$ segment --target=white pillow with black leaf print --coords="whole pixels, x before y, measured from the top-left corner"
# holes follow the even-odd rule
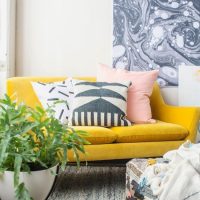
[[[74,92],[73,87],[72,80],[73,79],[69,78],[63,81],[47,83],[39,82],[31,82],[33,88],[35,93],[38,98],[44,109],[46,109],[50,106],[52,106],[55,111],[55,117],[61,121],[62,123],[67,124],[69,116],[70,116],[72,103],[74,96]],[[61,101],[60,103],[58,102]]]

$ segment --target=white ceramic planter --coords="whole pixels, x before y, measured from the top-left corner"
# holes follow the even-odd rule
[[[20,175],[20,182],[24,182],[27,189],[28,189],[30,194],[33,199],[34,200],[45,200],[47,197],[53,186],[55,179],[55,175],[52,174],[50,170],[52,170],[55,174],[57,171],[57,166],[56,166],[49,169],[37,171],[32,171],[30,175],[26,172],[21,172]],[[7,171],[2,175],[0,175],[0,199],[3,200],[15,200],[15,193],[13,183],[13,172],[11,171]]]

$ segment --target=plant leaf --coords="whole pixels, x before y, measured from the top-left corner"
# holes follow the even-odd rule
[[[0,176],[4,173],[6,169],[2,168],[0,168]]]
[[[4,136],[2,140],[1,139],[0,148],[0,167],[1,165],[7,156],[6,150],[7,150],[9,143],[11,137],[10,136],[9,132],[6,132],[5,134],[4,132]]]
[[[16,155],[15,159],[14,163],[15,161],[14,166],[14,187],[17,187],[19,184],[19,176],[22,163],[22,157],[20,155]]]
[[[67,162],[67,145],[64,145],[63,150],[63,156],[61,166],[61,168],[64,172]]]
[[[23,134],[28,132],[38,125],[38,123],[31,123],[33,124],[28,124],[27,126],[22,129],[24,130],[19,133],[22,135],[23,135]]]
[[[29,193],[24,184],[25,183],[23,183],[19,184],[16,188],[15,192],[15,196],[17,200],[33,200],[32,196],[31,198],[29,194]]]

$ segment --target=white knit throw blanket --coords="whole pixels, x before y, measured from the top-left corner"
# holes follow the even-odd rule
[[[154,195],[158,196],[158,200],[200,200],[200,144],[193,144],[187,141],[176,150],[170,151],[166,153],[163,157],[171,162],[167,163],[160,163],[147,167],[144,173],[141,178],[141,182],[145,180],[146,185],[150,186],[152,190]]]

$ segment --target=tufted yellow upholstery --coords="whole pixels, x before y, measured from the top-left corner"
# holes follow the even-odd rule
[[[179,125],[175,124],[158,121],[154,124],[136,124],[132,126],[122,127],[114,127],[110,129],[115,132],[117,134],[117,138],[116,142],[121,143],[145,142],[168,141],[172,141],[181,140],[185,138],[188,134],[188,130],[183,127]]]
[[[115,142],[117,138],[117,134],[115,133],[111,130],[107,128],[102,127],[88,126],[74,126],[72,127],[76,130],[80,130],[85,131],[87,132],[89,136],[85,137],[91,144],[109,144]]]
[[[99,160],[122,159],[137,157],[149,157],[160,156],[169,150],[177,148],[181,144],[188,139],[194,142],[196,137],[198,124],[200,115],[200,108],[194,107],[180,107],[170,106],[165,103],[160,93],[159,85],[155,84],[151,98],[150,97],[153,118],[171,124],[156,124],[155,133],[151,125],[135,125],[135,132],[133,132],[126,127],[108,129],[99,127],[94,129],[86,127],[81,127],[82,130],[87,130],[92,135],[88,138],[92,144],[85,146],[87,152],[86,156],[81,154],[81,160]],[[7,92],[9,96],[16,95],[19,102],[24,101],[28,106],[34,107],[40,104],[32,88],[30,81],[52,82],[64,80],[67,77],[16,77],[7,79]],[[126,134],[129,138],[130,133],[134,135],[133,137],[136,142],[130,142],[129,139],[122,137]],[[90,81],[95,81],[95,78],[89,77],[78,78],[80,79]],[[69,157],[70,161],[74,161],[73,155],[69,151]],[[122,136],[115,140],[115,133]],[[104,135],[98,136],[102,130],[105,130]],[[106,134],[109,134],[109,139],[105,139]],[[116,142],[109,144],[104,143],[110,143],[112,140]],[[116,140],[121,142],[117,144]],[[141,132],[137,131],[141,128]]]
[[[86,144],[85,149],[87,153],[86,155],[80,154],[80,159],[83,161],[105,160],[124,159],[137,158],[154,157],[158,157],[170,150],[175,149],[180,146],[183,142],[183,140],[179,140],[181,141],[172,141],[152,142],[148,142],[128,143],[115,143],[111,144],[91,145],[87,145]],[[75,161],[72,152],[69,152],[69,153],[68,157],[70,161]]]
[[[185,140],[190,140],[194,143],[196,138],[197,133],[197,129],[200,117],[200,107],[185,107],[173,106],[165,104],[165,103],[160,93],[160,89],[158,85],[156,84],[155,83],[153,92],[150,99],[151,101],[151,106],[153,118],[159,120],[170,123],[178,124],[184,127],[188,130],[189,133]]]
[[[14,96],[16,95],[18,99],[18,103],[22,101],[31,107],[40,106],[42,106],[41,105],[38,99],[33,90],[31,83],[31,81],[36,81],[48,83],[49,82],[62,81],[66,79],[68,77],[15,77],[7,80],[7,93],[9,96],[13,96],[13,98],[15,98]],[[85,78],[87,77],[79,78],[81,77],[77,78],[80,79],[90,81],[95,81],[95,78],[89,78],[91,77]]]

